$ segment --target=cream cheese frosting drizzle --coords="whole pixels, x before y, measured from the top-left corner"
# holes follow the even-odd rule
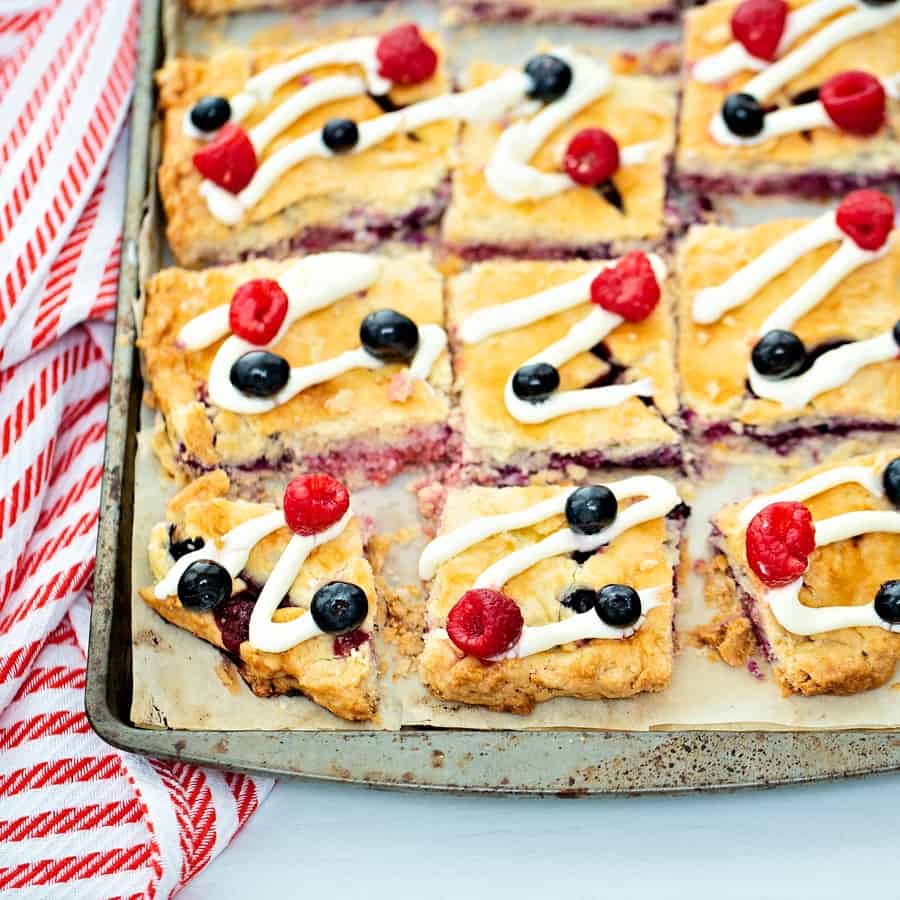
[[[459,337],[465,344],[478,343],[493,335],[522,327],[584,303],[589,299],[592,282],[603,269],[616,265],[616,260],[602,263],[587,274],[569,282],[521,299],[478,310],[460,324]],[[544,400],[536,402],[520,399],[513,390],[514,371],[504,386],[504,399],[507,410],[516,420],[526,424],[536,424],[574,412],[613,407],[634,396],[653,396],[653,381],[647,378],[630,383],[575,390],[557,391]],[[566,335],[523,363],[522,366],[543,362],[558,367],[595,346],[625,321],[622,317],[596,307],[585,318],[573,325]],[[666,278],[666,265],[657,254],[646,254],[660,284]]]

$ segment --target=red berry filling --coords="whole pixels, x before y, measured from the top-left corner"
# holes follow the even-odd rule
[[[256,595],[248,591],[244,591],[230,597],[213,610],[213,616],[219,628],[223,645],[226,651],[235,655],[239,654],[241,644],[249,639],[249,624],[257,599]]]
[[[591,287],[591,300],[606,310],[617,315],[630,322],[638,322],[650,315],[657,305],[661,295],[661,291],[651,264],[645,253],[633,251],[624,256],[615,266],[603,270],[593,281]]]
[[[466,592],[451,609],[446,624],[448,634],[452,642],[466,654],[484,659],[502,654],[514,646],[520,638],[524,624],[522,613],[515,602],[500,591],[491,589],[474,589]]]
[[[894,226],[895,213],[892,200],[883,193],[873,190],[864,189],[855,191],[847,195],[839,205],[836,215],[837,226],[862,249],[872,251],[880,249],[886,242]]]
[[[364,644],[370,639],[370,635],[365,631],[361,629],[356,629],[348,633],[336,636],[333,641],[333,651],[336,656],[341,657],[346,657],[350,655],[353,650],[357,649]]]
[[[349,493],[341,482],[329,475],[321,473],[298,476],[287,485],[284,497],[284,515],[289,528],[296,534],[307,536],[322,532],[336,523],[344,516],[349,507]]]
[[[245,188],[251,181],[257,169],[256,152],[246,131],[237,125],[229,123],[222,127],[217,136],[204,147],[194,153],[193,158],[194,165],[203,176],[229,192],[236,194]]]
[[[837,74],[826,81],[820,88],[819,97],[828,115],[840,129],[854,135],[867,136],[875,134],[885,122],[886,97],[884,88],[879,79],[864,71],[852,70]]]
[[[809,556],[815,548],[815,530],[811,513],[805,505],[795,502],[776,502],[765,507],[751,520],[746,533],[746,548],[748,563],[755,574],[769,587],[781,587],[802,576],[807,569]]]
[[[589,128],[578,132],[569,143],[564,156],[564,169],[571,179],[581,185],[593,187],[609,179],[619,166],[619,150],[617,142],[608,132],[598,128]]]
[[[239,286],[232,297],[229,314],[229,323],[232,333],[254,345],[265,345],[273,339],[281,327],[288,311],[288,297],[277,281],[269,279],[255,279]]]
[[[397,84],[405,85],[421,83],[430,78],[436,70],[438,62],[438,56],[432,47],[424,40],[418,27],[411,23],[396,27],[382,35],[377,44],[376,55],[381,76]]]
[[[778,47],[785,29],[789,9],[784,0],[745,0],[736,9],[731,18],[731,29],[733,37],[754,57],[772,62],[776,57]]]

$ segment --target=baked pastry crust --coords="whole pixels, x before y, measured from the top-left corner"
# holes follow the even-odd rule
[[[823,262],[835,252],[835,242],[808,253],[758,291],[752,298],[710,325],[696,324],[691,311],[694,298],[702,288],[720,284],[769,247],[806,224],[806,219],[776,220],[746,229],[715,225],[693,227],[679,247],[677,263],[679,317],[678,362],[683,400],[694,430],[702,432],[727,424],[733,430],[759,436],[821,427],[845,430],[852,426],[900,426],[900,366],[893,360],[863,367],[844,385],[818,395],[801,410],[787,409],[775,401],[752,397],[746,383],[750,354],[760,327],[769,314],[822,267]],[[791,326],[809,350],[837,339],[867,339],[892,328],[900,316],[900,232],[892,233],[887,254],[850,272],[822,302]]]
[[[402,367],[392,363],[376,371],[353,370],[305,390],[269,412],[251,415],[215,408],[205,401],[204,389],[212,362],[221,341],[199,351],[187,351],[175,342],[182,325],[204,311],[229,303],[237,286],[253,278],[275,278],[293,263],[258,259],[246,263],[200,271],[169,268],[152,277],[146,284],[146,311],[139,345],[143,352],[147,382],[163,422],[165,439],[154,448],[164,465],[173,462],[190,477],[211,468],[225,468],[236,482],[245,484],[275,470],[289,474],[318,469],[327,461],[329,473],[347,478],[353,487],[368,480],[387,481],[405,461],[434,459],[447,453],[451,372],[448,352],[442,353],[426,382],[410,382],[408,399],[392,390]],[[381,275],[366,293],[346,297],[297,320],[272,350],[296,366],[326,359],[358,346],[360,321],[373,309],[391,308],[408,315],[418,324],[443,324],[442,279],[423,252],[394,259],[380,258]],[[399,454],[393,461],[384,456],[391,450]]]
[[[369,640],[344,657],[334,652],[332,635],[324,635],[303,642],[283,653],[262,652],[243,641],[236,661],[240,672],[255,694],[265,697],[299,691],[338,716],[353,721],[367,721],[376,717],[378,705],[377,662]],[[199,537],[218,544],[226,532],[243,522],[275,509],[272,505],[225,499],[230,484],[224,472],[213,472],[193,482],[168,502],[167,520],[153,527],[148,551],[153,578],[160,580],[175,562],[170,554],[170,528],[174,526],[175,540]],[[372,571],[364,555],[359,523],[354,518],[339,537],[311,551],[288,594],[291,605],[275,610],[274,621],[288,621],[304,613],[318,585],[338,578],[362,587],[369,601],[369,613],[361,628],[371,636],[381,613]],[[226,647],[212,611],[185,610],[176,595],[157,600],[151,586],[140,591],[142,599],[166,620],[225,651]],[[235,582],[235,593],[240,592],[243,583],[260,585],[265,582],[292,536],[286,526],[254,546],[244,570]]]
[[[451,203],[443,224],[444,239],[453,249],[475,259],[498,253],[528,256],[569,256],[576,253],[592,257],[611,256],[624,246],[661,241],[665,231],[666,171],[674,141],[676,104],[674,83],[645,75],[614,75],[612,89],[561,126],[537,153],[530,163],[542,171],[558,171],[566,146],[575,133],[589,127],[606,127],[621,146],[657,140],[662,148],[644,163],[620,168],[612,178],[623,200],[625,215],[591,188],[580,187],[546,198],[511,204],[493,193],[483,174],[505,125],[499,122],[467,123],[463,129],[457,162],[453,166]],[[467,83],[474,88],[501,75],[508,67],[487,63],[475,63],[468,72]]]
[[[759,602],[766,588],[746,563],[745,532],[737,518],[746,501],[726,506],[714,519],[713,545],[726,559],[734,590],[741,595],[774,668],[774,674],[785,695],[852,694],[878,687],[890,679],[900,658],[900,635],[875,627],[846,628],[808,636],[795,635],[783,629],[766,604]],[[802,604],[813,607],[836,605],[861,605],[870,602],[885,579],[900,577],[900,535],[878,532],[817,548],[811,556],[800,597]],[[817,520],[852,511],[891,508],[888,500],[877,498],[857,484],[844,484],[803,501]],[[879,472],[900,453],[900,446],[812,469],[795,482],[843,465],[865,466]]]
[[[638,589],[662,585],[661,605],[650,610],[638,631],[628,639],[574,642],[531,656],[488,663],[463,655],[449,640],[427,632],[419,669],[428,688],[444,700],[485,706],[502,711],[527,714],[537,703],[563,696],[590,699],[630,697],[642,692],[664,690],[671,678],[673,646],[673,573],[678,554],[672,525],[660,517],[627,530],[580,566],[567,555],[546,559],[509,581],[503,589],[521,607],[526,625],[546,625],[570,613],[558,600],[572,584],[596,588],[612,583],[626,583]],[[565,524],[559,515],[530,527],[490,537],[443,563],[436,572],[427,601],[427,618],[430,629],[442,627],[452,606],[490,564],[518,548],[535,543]],[[476,486],[449,490],[439,533],[445,533],[480,517],[522,509],[560,492],[560,487],[485,488]]]
[[[603,340],[614,362],[626,367],[625,381],[651,376],[655,387],[653,408],[634,396],[611,408],[571,413],[540,424],[522,424],[509,413],[504,402],[504,384],[519,366],[568,332],[592,307],[589,300],[569,310],[473,344],[454,345],[455,387],[460,399],[465,462],[504,470],[510,467],[530,472],[571,462],[595,466],[603,462],[672,462],[679,456],[679,437],[663,416],[674,416],[678,409],[674,363],[673,297],[671,279],[667,279],[660,303],[649,317],[640,323],[622,323]],[[473,311],[527,296],[580,277],[593,269],[590,262],[517,261],[497,260],[477,264],[448,282],[448,313],[451,336]],[[591,353],[581,354],[560,368],[561,390],[583,387],[608,374],[609,364]]]
[[[718,84],[702,83],[690,77],[691,67],[699,60],[718,51],[731,42],[730,18],[739,0],[715,0],[710,4],[687,11],[684,17],[684,84],[679,120],[677,167],[678,179],[684,186],[726,193],[799,193],[813,196],[846,191],[895,179],[900,170],[900,106],[888,102],[886,127],[872,137],[858,137],[834,128],[818,128],[784,135],[752,145],[725,146],[713,140],[708,128],[728,95],[737,92],[757,73],[744,71]],[[900,50],[900,19],[883,27],[840,44],[766,100],[766,104],[789,106],[791,98],[846,70],[861,69],[882,77],[896,74]],[[798,47],[833,19],[829,19],[797,40]],[[791,9],[805,6],[808,0],[786,0]]]
[[[237,95],[249,77],[269,66],[346,37],[346,33],[335,33],[330,40],[254,50],[227,49],[205,60],[186,58],[172,59],[156,74],[163,119],[163,158],[159,173],[159,186],[168,221],[167,236],[178,263],[191,266],[214,262],[228,262],[263,253],[285,256],[291,248],[322,249],[335,245],[366,247],[404,223],[414,228],[439,215],[443,204],[442,193],[448,174],[448,153],[455,140],[458,127],[456,121],[441,121],[419,128],[414,136],[396,135],[362,153],[310,159],[286,172],[237,226],[230,227],[213,218],[199,192],[202,179],[191,158],[201,144],[184,133],[185,112],[204,95]],[[334,117],[367,120],[383,114],[376,101],[364,94],[320,106],[295,120],[261,153],[261,163],[289,141],[312,132]],[[400,106],[448,92],[450,82],[440,66],[434,76],[422,85],[394,87],[389,97]],[[298,78],[276,91],[270,102],[256,106],[241,124],[249,129],[304,85]],[[355,72],[359,67],[331,65],[314,70],[312,78]],[[442,54],[438,37],[428,34],[428,42]]]

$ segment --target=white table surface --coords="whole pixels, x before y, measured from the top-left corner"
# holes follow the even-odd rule
[[[674,797],[590,799],[464,797],[423,793],[378,791],[352,786],[282,781],[233,844],[179,896],[187,900],[270,897],[280,889],[285,897],[332,897],[403,900],[473,900],[536,896],[624,900],[691,896],[692,900],[780,900],[787,897],[845,900],[849,897],[900,896],[895,870],[900,774],[776,789]],[[546,894],[552,877],[554,894]]]

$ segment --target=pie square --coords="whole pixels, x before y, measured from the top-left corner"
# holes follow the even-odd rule
[[[314,547],[301,565],[279,607],[270,616],[280,640],[279,628],[303,618],[308,626],[312,599],[323,586],[332,582],[350,583],[363,591],[368,604],[365,617],[351,633],[335,636],[312,627],[296,644],[280,651],[258,649],[250,640],[250,617],[272,572],[283,557],[292,535],[284,521],[256,542],[246,541],[248,554],[233,567],[231,595],[210,610],[182,604],[177,587],[186,564],[209,560],[223,564],[227,556],[226,536],[240,526],[267,517],[280,517],[276,506],[226,498],[230,482],[224,473],[216,470],[196,480],[169,501],[165,520],[152,527],[148,552],[155,585],[139,591],[143,600],[167,621],[222,649],[235,663],[248,686],[261,697],[300,692],[338,716],[353,721],[369,721],[378,714],[377,661],[371,640],[382,614],[372,571],[364,555],[359,521],[350,515],[340,534]],[[199,538],[204,543],[195,550]]]
[[[787,0],[790,11],[785,26],[798,34],[791,44],[780,43],[772,62],[752,56],[731,34],[730,19],[740,5],[736,0],[717,0],[684,13],[684,79],[676,166],[679,185],[690,189],[730,194],[763,194],[780,193],[816,197],[894,181],[900,171],[900,105],[897,101],[896,78],[900,56],[900,12],[895,4],[830,4],[825,0]],[[819,99],[819,91],[831,78],[852,70],[870,73],[872,86],[883,93],[884,122],[879,128],[877,120],[861,135],[838,127]],[[720,114],[729,95],[749,93],[756,101],[753,123],[743,136],[733,133]],[[822,42],[826,50],[805,61],[802,56]],[[863,20],[862,31],[846,23]],[[844,37],[844,28],[857,36]]]
[[[785,695],[852,694],[878,687],[891,679],[900,656],[898,625],[878,617],[874,601],[881,587],[892,580],[900,592],[900,513],[895,504],[900,501],[900,448],[896,447],[840,462],[832,462],[811,470],[781,490],[727,506],[713,519],[713,578],[706,588],[738,599],[752,622],[760,645],[772,664],[776,680]],[[768,587],[748,562],[747,530],[754,517],[777,501],[804,505],[812,515],[817,545],[800,580],[783,587]],[[894,501],[885,492],[885,471],[893,459]],[[870,521],[852,522],[854,517],[874,515]]]
[[[204,59],[181,57],[168,61],[157,76],[163,123],[163,157],[158,182],[168,221],[167,238],[179,264],[192,266],[233,261],[260,254],[285,256],[292,250],[314,251],[336,246],[367,247],[384,238],[412,236],[439,218],[446,201],[449,151],[457,136],[457,121],[450,119],[431,122],[413,130],[389,135],[360,152],[342,151],[329,154],[317,137],[327,122],[341,118],[361,125],[386,111],[445,93],[450,85],[442,65],[424,82],[407,85],[393,83],[378,74],[375,36],[355,36],[336,30],[329,40],[255,50],[229,48]],[[231,102],[228,125],[251,139],[257,163],[251,183],[235,195],[202,177],[193,155],[208,146],[202,138],[222,137],[222,128],[204,136],[190,122],[195,103],[206,97],[223,97]],[[311,156],[291,165],[292,155],[303,139],[316,143]],[[434,35],[422,37],[440,56],[444,53]],[[272,74],[298,72],[282,82]]]
[[[734,431],[784,449],[794,440],[827,432],[844,433],[860,429],[886,430],[900,426],[900,350],[889,335],[900,318],[900,231],[891,232],[884,246],[873,252],[862,251],[834,225],[834,211],[828,211],[816,220],[777,220],[746,228],[715,225],[693,227],[678,249],[679,344],[678,359],[684,412],[693,433],[713,439]],[[788,331],[801,339],[805,358],[797,375],[750,383],[752,350],[767,332]],[[827,276],[853,253],[855,268],[831,281]],[[761,263],[772,266],[757,290],[753,272]],[[856,367],[851,357],[871,351],[867,364]],[[744,301],[725,309],[719,301]],[[844,373],[833,380],[829,373]]]
[[[530,23],[551,23],[569,25],[637,27],[675,22],[679,14],[678,3],[671,0],[443,0],[449,24],[499,22]]]
[[[216,467],[226,470],[235,485],[251,492],[266,476],[324,470],[355,485],[386,482],[405,467],[445,459],[453,446],[448,422],[451,379],[449,355],[444,348],[442,278],[423,253],[387,258],[338,251],[278,262],[265,259],[201,271],[165,269],[146,283],[146,311],[140,341],[152,402],[160,414],[161,430],[155,447],[165,467],[190,478]],[[404,362],[386,362],[379,368],[351,367],[297,391],[265,398],[249,397],[229,383],[228,360],[244,351],[266,350],[292,367],[291,380],[310,370],[305,366],[329,365],[354,349],[353,364],[379,365],[360,348],[360,325],[370,313],[386,309],[407,316],[416,324],[420,342],[411,366],[424,365],[420,378]],[[226,317],[237,289],[262,279],[276,280],[297,310],[271,343],[258,348],[231,334]],[[188,343],[182,330],[190,324],[203,347]]]
[[[651,245],[664,240],[666,227],[667,168],[674,144],[676,104],[675,86],[670,80],[650,76],[617,74],[610,66],[585,54],[556,49],[550,54],[567,60],[575,73],[570,91],[594,91],[594,98],[572,113],[551,120],[552,131],[540,126],[544,116],[557,116],[556,109],[566,110],[567,95],[530,116],[465,123],[452,176],[452,199],[443,224],[443,237],[451,249],[470,259],[482,259],[494,255],[603,258],[637,245]],[[565,181],[562,175],[564,157],[571,139],[590,127],[606,130],[618,144],[620,165],[605,184],[614,186],[618,200],[596,188]],[[490,82],[511,70],[496,63],[478,62],[469,69],[466,81],[472,88]],[[530,128],[548,134],[531,158],[508,162]],[[558,180],[552,194],[530,185],[529,178],[549,184],[548,175]],[[521,179],[509,180],[520,163],[528,164]]]
[[[619,495],[618,520],[630,515],[632,521],[608,526],[609,538],[597,533],[598,551],[581,555],[566,552],[540,557],[501,584],[492,583],[517,605],[525,622],[520,641],[499,658],[483,660],[464,652],[451,640],[446,629],[449,613],[491,566],[534,547],[556,534],[570,533],[563,510],[573,488],[554,486],[452,488],[448,491],[437,536],[420,560],[420,574],[431,580],[427,604],[425,644],[419,667],[427,687],[441,699],[527,715],[537,703],[562,696],[586,699],[622,698],[665,689],[671,679],[673,650],[674,574],[678,562],[681,507],[675,489],[656,476],[641,476],[606,485]],[[573,588],[599,590],[608,585],[626,585],[639,593],[642,604],[640,620],[596,639],[587,637],[602,621],[592,608],[578,614],[561,602]],[[551,632],[558,635],[542,642],[545,648],[520,655],[523,646]],[[482,540],[459,542],[459,532],[474,528]],[[649,498],[635,499],[644,492],[658,495],[654,509],[644,510]],[[528,513],[549,503],[553,508],[543,519]],[[525,519],[510,522],[517,514]]]
[[[680,437],[665,418],[677,416],[678,405],[674,361],[674,292],[670,278],[663,279],[660,302],[642,322],[621,321],[590,349],[586,349],[558,366],[561,397],[569,390],[595,385],[619,386],[652,381],[652,401],[638,391],[606,408],[587,408],[532,423],[515,418],[507,399],[507,384],[518,368],[570,334],[583,343],[585,334],[590,342],[591,320],[599,309],[590,302],[591,277],[611,267],[611,263],[495,260],[479,263],[448,281],[448,319],[453,345],[464,462],[488,480],[516,480],[546,469],[565,469],[570,463],[591,468],[606,464],[639,466],[670,465],[680,460]],[[517,324],[510,312],[524,307],[534,320],[490,335],[476,334],[477,342],[465,343],[466,331],[492,308],[504,327]],[[569,307],[542,317],[538,311],[546,301],[537,296],[554,289],[569,291]]]

